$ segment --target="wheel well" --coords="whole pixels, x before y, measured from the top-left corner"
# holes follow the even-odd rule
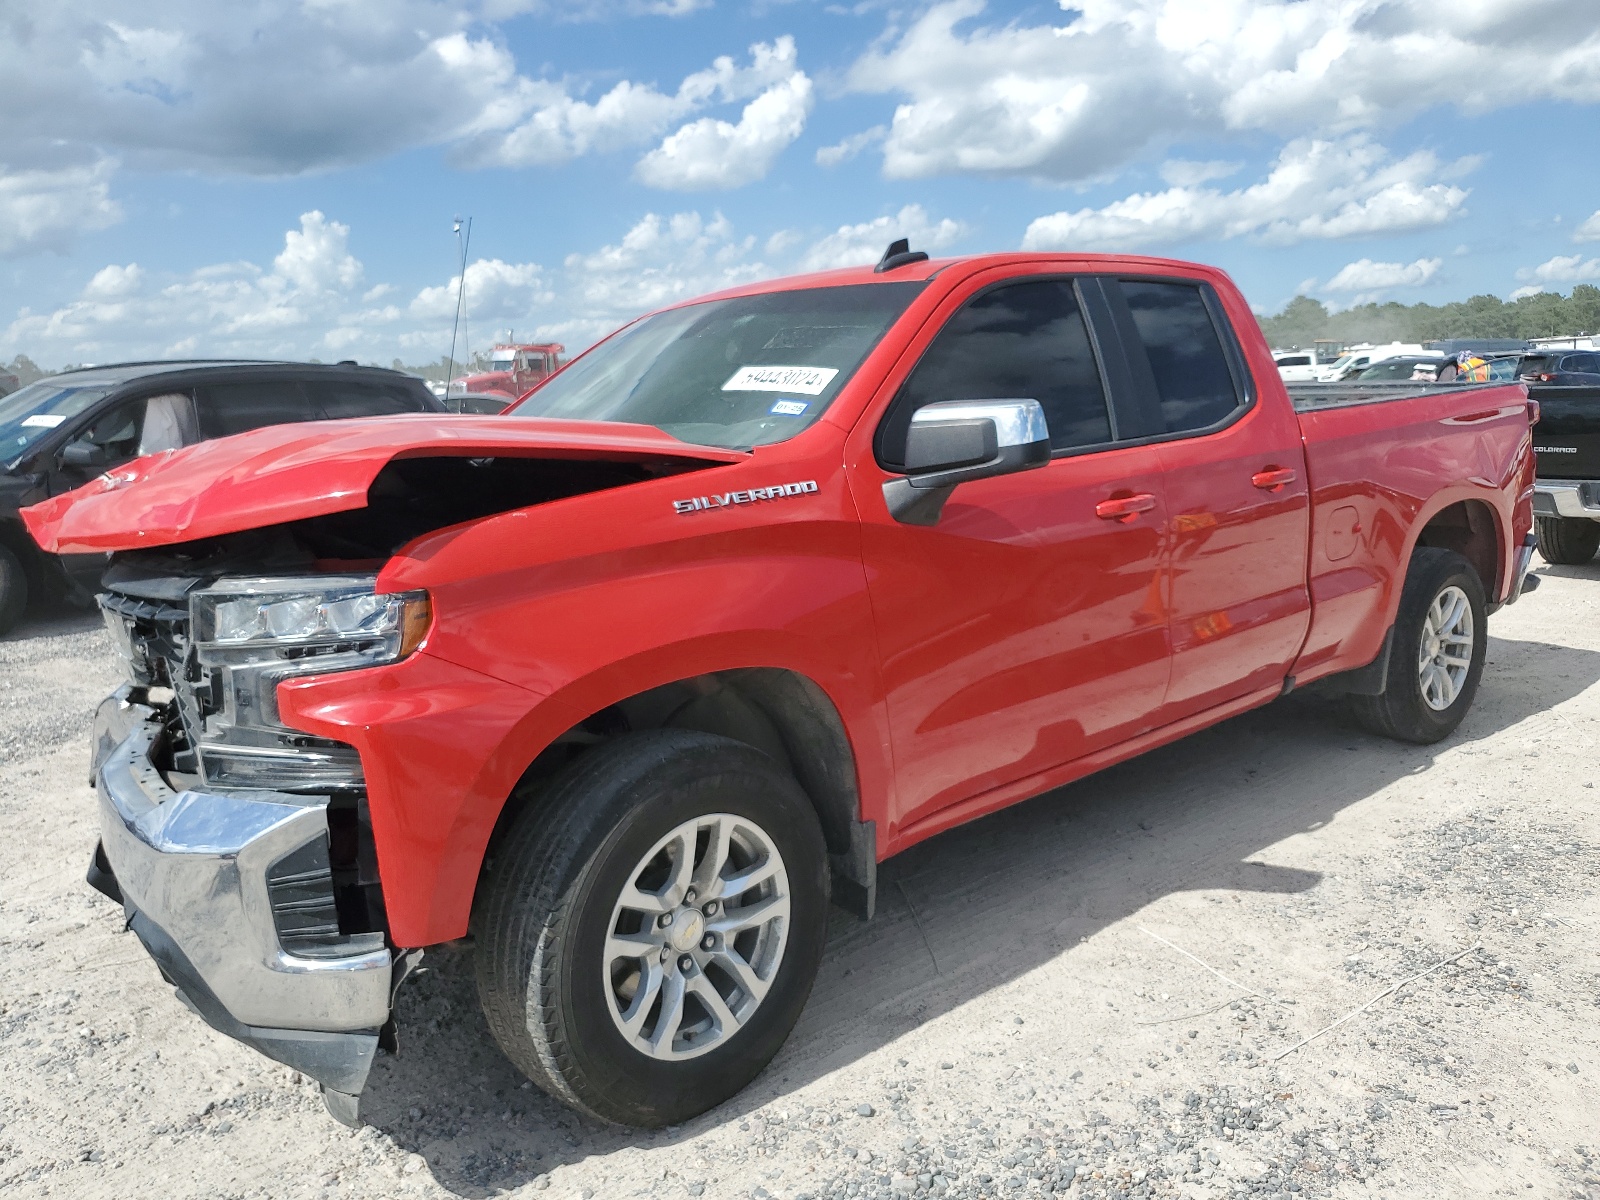
[[[1450,505],[1433,516],[1421,530],[1415,545],[1446,549],[1461,554],[1476,570],[1491,604],[1499,585],[1501,545],[1494,514],[1489,505],[1481,501],[1467,500]]]
[[[590,715],[555,739],[524,772],[496,823],[485,859],[486,864],[510,825],[531,807],[541,805],[548,779],[594,748],[627,733],[674,727],[725,736],[762,750],[792,774],[814,805],[829,853],[837,902],[870,917],[875,886],[875,831],[872,823],[860,821],[860,797],[853,751],[841,717],[827,694],[813,680],[790,670],[775,668],[742,668],[694,676],[643,691]]]

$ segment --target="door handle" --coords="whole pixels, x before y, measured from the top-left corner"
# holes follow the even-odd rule
[[[1134,518],[1140,513],[1155,509],[1157,501],[1153,494],[1142,493],[1134,495],[1107,499],[1097,503],[1095,510],[1097,517],[1102,519],[1126,521]]]
[[[1276,490],[1295,481],[1298,476],[1293,469],[1283,468],[1269,468],[1253,474],[1251,481],[1256,488],[1266,490]]]

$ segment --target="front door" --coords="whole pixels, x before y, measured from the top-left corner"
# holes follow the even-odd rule
[[[898,787],[890,834],[955,803],[1134,736],[1152,726],[1169,678],[1169,642],[1163,592],[1165,506],[1156,447],[1119,447],[1102,371],[1086,329],[1083,295],[1074,279],[1024,277],[993,283],[946,309],[944,323],[911,347],[919,356],[878,430],[875,460],[852,465],[852,485],[863,521],[863,548],[879,641]],[[888,514],[881,485],[893,476],[912,411],[936,400],[1034,398],[1044,407],[1056,456],[1045,468],[959,486],[932,527],[901,524]]]

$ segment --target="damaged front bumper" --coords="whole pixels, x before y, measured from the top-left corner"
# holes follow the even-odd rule
[[[88,881],[123,904],[129,924],[183,1000],[214,1028],[319,1081],[332,1114],[350,1124],[357,1120],[357,1101],[391,1015],[394,992],[421,952],[391,950],[380,932],[329,936],[317,921],[335,920],[327,857],[327,798],[262,791],[174,791],[150,758],[164,733],[161,717],[139,689],[125,685],[101,704],[95,719],[93,771],[100,801],[101,836]],[[292,953],[283,947],[286,940],[310,952]]]

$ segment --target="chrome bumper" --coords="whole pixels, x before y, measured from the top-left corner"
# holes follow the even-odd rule
[[[326,798],[265,792],[174,792],[149,758],[162,729],[156,710],[141,702],[142,693],[126,685],[101,703],[95,719],[93,771],[99,796],[102,842],[89,876],[98,888],[121,899],[132,928],[183,999],[214,1027],[319,1080],[327,1088],[352,1096],[361,1091],[390,1011],[394,986],[404,971],[380,934],[357,935],[348,956],[309,958],[286,953],[279,942],[266,880],[273,864],[327,834]]]
[[[1600,481],[1537,480],[1535,486],[1534,509],[1538,515],[1600,520]]]

